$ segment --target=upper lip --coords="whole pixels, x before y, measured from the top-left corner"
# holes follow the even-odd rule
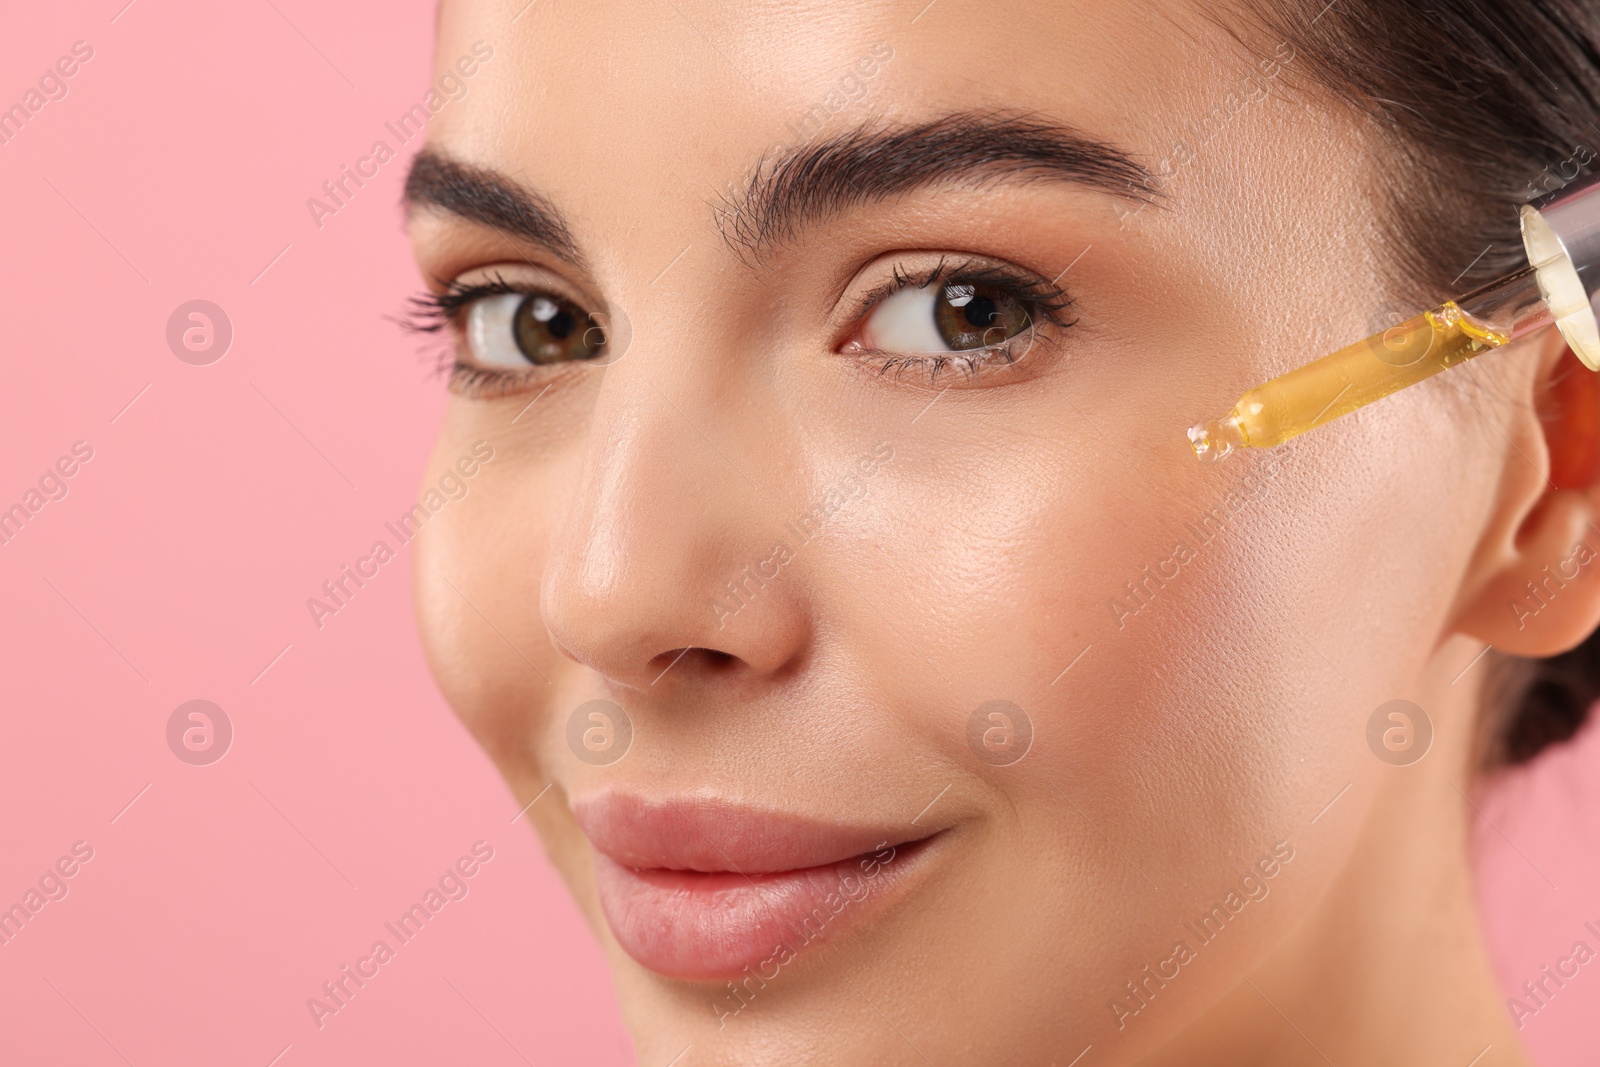
[[[702,872],[771,873],[800,870],[844,861],[882,848],[932,836],[935,830],[919,828],[908,834],[904,824],[897,828],[879,824],[840,823],[779,811],[759,809],[719,799],[699,796],[653,799],[629,793],[609,792],[587,797],[573,797],[571,807],[577,822],[596,849],[620,865],[639,870],[657,869]]]

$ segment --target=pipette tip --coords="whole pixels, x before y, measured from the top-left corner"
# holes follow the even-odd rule
[[[1222,418],[1199,423],[1190,427],[1187,432],[1191,447],[1198,459],[1205,462],[1216,462],[1224,459],[1247,444],[1238,419],[1231,414]]]

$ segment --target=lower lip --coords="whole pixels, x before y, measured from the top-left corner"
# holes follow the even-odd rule
[[[631,869],[595,852],[596,885],[601,908],[618,943],[637,963],[664,976],[692,980],[713,980],[736,976],[745,968],[787,963],[817,939],[831,939],[883,907],[903,891],[909,875],[924,862],[931,837],[820,867],[746,876],[738,873]]]

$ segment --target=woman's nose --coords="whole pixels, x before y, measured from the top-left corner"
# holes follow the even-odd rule
[[[783,443],[769,420],[759,426],[751,414],[762,406],[728,394],[731,386],[666,379],[660,364],[633,354],[605,371],[563,499],[550,503],[564,510],[545,562],[540,603],[542,618],[558,648],[619,686],[649,687],[669,669],[678,683],[693,678],[770,676],[798,657],[809,631],[797,547],[784,526]]]

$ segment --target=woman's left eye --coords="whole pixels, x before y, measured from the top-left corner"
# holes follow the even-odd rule
[[[996,347],[1032,326],[1033,315],[1027,301],[1001,285],[955,281],[902,287],[881,301],[870,313],[862,325],[859,342],[864,351],[912,355],[932,355]]]

